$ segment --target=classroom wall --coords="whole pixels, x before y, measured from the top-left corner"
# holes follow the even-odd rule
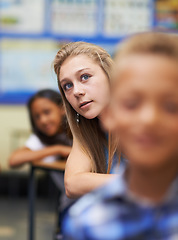
[[[8,158],[11,152],[16,148],[22,146],[29,135],[30,133],[30,125],[28,117],[28,113],[25,105],[0,105],[0,136],[0,158],[1,170],[2,172],[9,171],[10,171],[10,169],[8,165]],[[26,171],[26,168],[22,168],[21,170]]]

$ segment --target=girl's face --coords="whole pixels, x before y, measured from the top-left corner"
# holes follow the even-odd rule
[[[41,132],[47,136],[52,136],[58,133],[60,129],[60,125],[61,126],[64,113],[63,109],[60,107],[55,103],[46,98],[38,98],[34,100],[31,106],[31,110],[33,119],[36,126]]]
[[[100,66],[94,62],[88,57],[84,55],[77,55],[79,56],[70,57],[65,60],[61,67],[59,78],[60,80],[60,84],[65,94],[66,98],[71,105],[75,110],[77,112],[81,115],[88,119],[94,118],[100,115],[108,103],[110,98],[110,91],[108,78]]]
[[[177,62],[166,57],[150,55],[138,55],[128,57],[118,63],[120,73],[118,81],[113,93],[113,100],[112,111],[114,118],[113,123],[113,127],[119,137],[121,146],[121,150],[125,153],[131,164],[135,164],[147,168],[168,166],[172,163],[174,167],[178,166],[178,67]]]

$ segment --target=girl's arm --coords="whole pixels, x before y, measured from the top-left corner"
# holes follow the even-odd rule
[[[41,150],[33,151],[25,147],[22,148],[17,150],[12,153],[9,159],[9,165],[12,167],[16,167],[22,165],[22,164],[31,162],[42,159],[42,158],[53,155],[60,155],[67,158],[71,150],[71,148],[70,146],[60,145],[52,145],[54,146],[49,146],[42,149]]]
[[[65,185],[66,195],[70,198],[77,198],[93,190],[98,187],[99,187],[108,182],[108,180],[112,178],[114,176],[111,174],[104,174],[92,173],[91,170],[91,161],[87,155],[83,152],[80,145],[76,139],[74,138],[71,152],[67,160],[65,171]]]

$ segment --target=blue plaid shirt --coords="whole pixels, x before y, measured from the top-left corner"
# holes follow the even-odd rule
[[[178,240],[178,178],[174,181],[161,204],[155,206],[147,202],[139,201],[133,197],[129,191],[123,174],[116,177],[108,184],[99,189],[88,194],[83,197],[75,204],[71,207],[63,222],[63,232],[65,240],[132,240]]]

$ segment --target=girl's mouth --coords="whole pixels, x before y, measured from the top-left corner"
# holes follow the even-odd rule
[[[85,108],[83,107],[88,106],[92,101],[93,103],[92,99],[91,101],[89,101],[81,103],[79,107],[81,108]]]
[[[159,137],[147,136],[140,136],[135,139],[138,144],[145,147],[153,147],[160,144],[160,142],[158,138]]]

